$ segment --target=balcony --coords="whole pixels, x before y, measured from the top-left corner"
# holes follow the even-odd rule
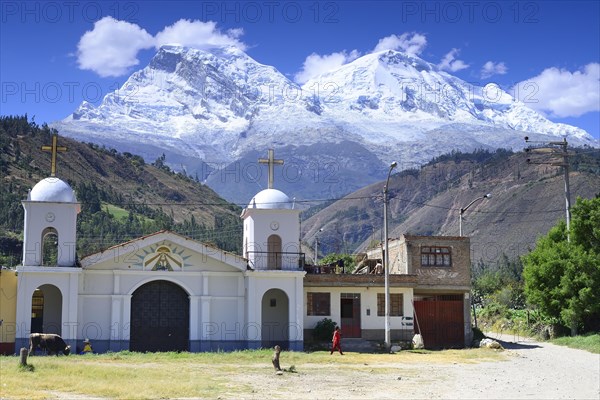
[[[254,270],[272,270],[295,271],[303,271],[305,266],[305,253],[285,252],[274,252],[252,251],[247,251],[247,257],[250,268]]]

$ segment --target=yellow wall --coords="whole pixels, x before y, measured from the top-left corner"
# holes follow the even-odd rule
[[[17,289],[17,273],[13,270],[2,269],[0,272],[0,320],[2,320],[2,324],[0,327],[0,343],[15,343],[16,323],[16,311]]]

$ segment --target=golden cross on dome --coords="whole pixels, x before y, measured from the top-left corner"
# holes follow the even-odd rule
[[[52,145],[43,145],[41,148],[42,151],[51,152],[52,156],[51,157],[51,176],[56,176],[56,158],[57,152],[63,152],[67,151],[67,146],[58,146],[57,141],[58,135],[53,133],[52,140]]]
[[[269,148],[268,153],[268,159],[259,158],[259,163],[264,164],[268,164],[268,188],[271,189],[273,188],[274,172],[274,168],[275,164],[282,165],[284,164],[284,160],[280,159],[274,159],[274,150]]]

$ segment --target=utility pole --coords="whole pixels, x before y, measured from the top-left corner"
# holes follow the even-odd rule
[[[384,265],[384,281],[385,303],[385,315],[384,319],[385,331],[385,346],[387,351],[389,352],[391,348],[390,314],[390,299],[389,276],[389,271],[390,267],[389,262],[388,229],[388,187],[391,174],[393,169],[397,167],[397,162],[395,161],[390,165],[386,182],[383,191],[384,215],[384,249],[383,253]]]
[[[555,166],[562,166],[564,174],[564,184],[565,206],[566,218],[567,240],[570,243],[570,195],[569,172],[569,162],[568,143],[565,137],[562,141],[551,141],[547,142],[539,141],[530,141],[528,137],[525,137],[525,143],[538,143],[540,144],[534,147],[529,147],[525,149],[526,153],[541,155],[545,155],[549,157],[548,159],[534,159],[528,158],[526,163],[533,164],[539,164]]]

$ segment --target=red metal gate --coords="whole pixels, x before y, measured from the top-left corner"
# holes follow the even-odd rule
[[[463,300],[429,300],[415,301],[414,306],[417,319],[414,324],[415,332],[421,334],[426,348],[460,348],[464,347],[464,309]]]

